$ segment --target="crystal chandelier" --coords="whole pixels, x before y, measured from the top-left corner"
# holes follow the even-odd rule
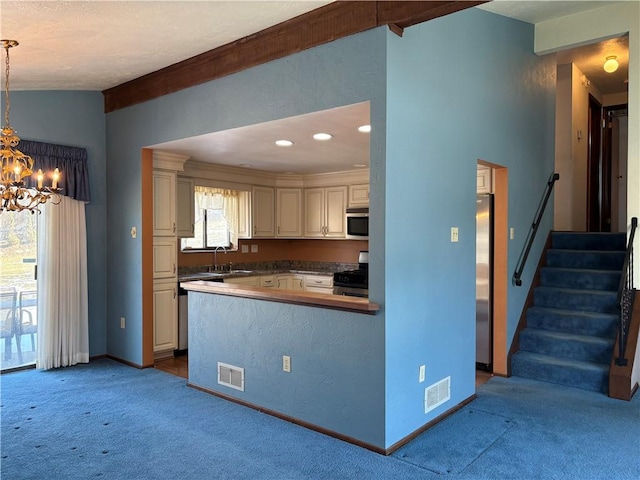
[[[10,68],[9,49],[18,45],[16,40],[0,40],[6,53],[5,112],[5,124],[2,128],[1,135],[1,149],[2,165],[0,191],[0,214],[4,211],[21,211],[26,210],[32,213],[39,211],[38,206],[52,199],[52,203],[59,204],[61,189],[57,187],[60,176],[60,171],[56,168],[52,175],[51,186],[43,186],[44,175],[41,169],[37,171],[37,188],[29,188],[22,179],[33,175],[33,159],[16,149],[20,140],[10,125],[9,116],[10,107],[9,94],[9,74]]]

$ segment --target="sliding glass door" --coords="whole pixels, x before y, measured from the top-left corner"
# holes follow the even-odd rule
[[[0,344],[0,366],[2,371],[32,364],[36,362],[37,334],[37,285],[36,281],[37,265],[37,215],[26,212],[1,212],[0,217],[0,329],[1,333]]]

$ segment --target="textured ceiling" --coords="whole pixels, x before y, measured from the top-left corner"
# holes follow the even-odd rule
[[[20,46],[11,50],[11,90],[104,90],[231,42],[330,3],[322,0],[203,1],[105,1],[28,1],[0,0],[0,37],[20,41]],[[277,172],[316,173],[354,169],[353,164],[368,163],[368,134],[358,133],[355,127],[368,122],[370,106],[366,103],[279,121],[251,126],[163,144],[156,148],[189,155],[194,159],[231,165],[250,163],[252,168]],[[628,39],[624,38],[558,53],[558,63],[574,62],[604,94],[622,91],[628,57]],[[478,8],[533,24],[543,21],[600,7],[613,2],[573,1],[506,1],[496,0]],[[615,76],[605,76],[601,69],[605,55],[618,54],[622,66]],[[320,129],[335,134],[334,140],[322,144],[309,138]],[[282,136],[280,130],[296,143],[290,149],[274,148],[273,141]]]
[[[11,90],[104,90],[244,37],[329,3],[329,1],[140,1],[13,1],[1,0],[0,5],[0,29],[2,38],[19,40],[20,46],[11,50]]]

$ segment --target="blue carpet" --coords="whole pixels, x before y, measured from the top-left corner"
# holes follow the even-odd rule
[[[85,365],[45,372],[33,370],[1,375],[1,418],[1,479],[196,479],[442,479],[613,479],[618,480],[637,479],[640,472],[640,395],[631,402],[613,400],[596,393],[519,378],[494,378],[478,389],[478,398],[449,418],[425,432],[391,456],[386,457],[187,387],[185,380],[153,369],[139,370],[103,358]]]

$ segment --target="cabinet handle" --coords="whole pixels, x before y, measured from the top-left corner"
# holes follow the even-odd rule
[[[172,233],[175,233],[176,231],[176,224],[174,221],[172,228]]]
[[[174,262],[173,267],[173,274],[177,273],[176,272],[176,265]]]
[[[195,227],[194,224],[192,224],[191,233],[194,234]]]
[[[280,226],[278,226],[277,229],[277,233],[279,236],[280,232]]]
[[[176,296],[176,290],[174,287],[173,292],[173,297],[175,300]]]
[[[254,225],[253,230],[254,236],[256,233],[257,229],[256,225]]]

